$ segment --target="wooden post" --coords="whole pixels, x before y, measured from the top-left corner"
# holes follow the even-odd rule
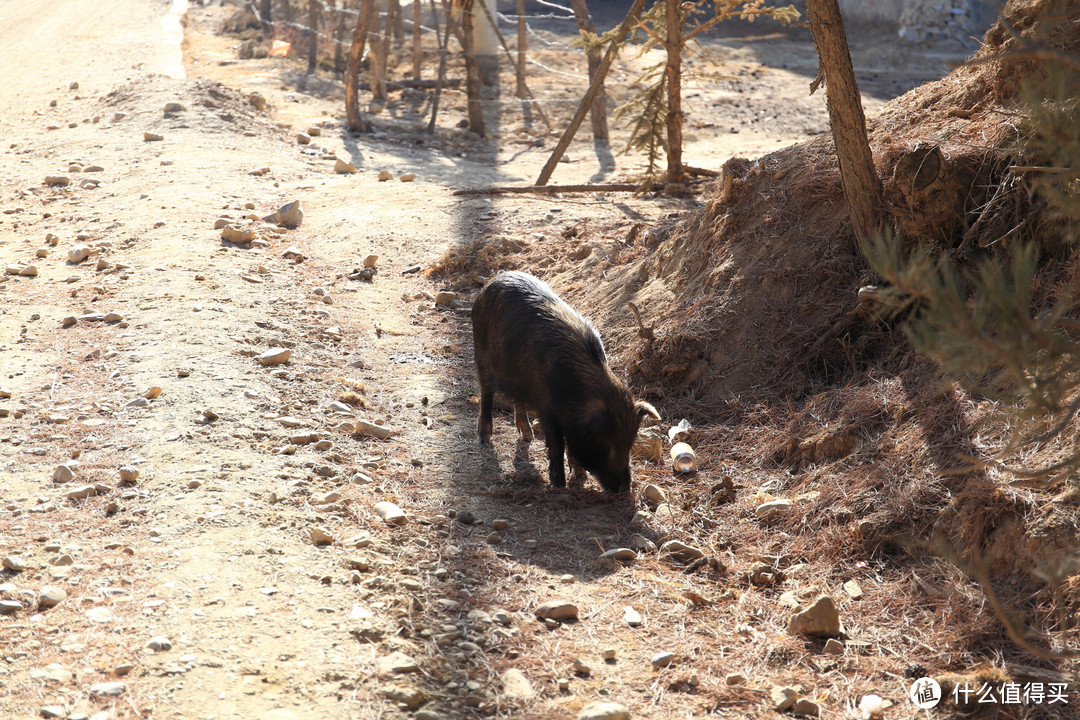
[[[413,12],[413,28],[412,32],[413,42],[412,71],[413,79],[417,81],[421,79],[422,53],[422,9],[421,0],[413,0],[412,6]]]
[[[618,28],[607,49],[597,73],[570,123],[540,173],[536,185],[546,185],[559,161],[591,107],[593,100],[617,53],[619,44],[624,40],[635,20],[645,4],[645,0],[634,0],[634,4]]]
[[[362,117],[359,107],[358,89],[357,85],[363,52],[366,41],[367,32],[374,9],[374,0],[362,0],[353,32],[345,83],[347,119],[349,129],[355,132],[370,132],[370,124]]]
[[[495,34],[503,50],[512,61],[514,57],[496,24],[494,16],[487,8],[485,4],[481,3],[480,6],[483,10],[487,21]],[[552,125],[539,103],[531,93],[524,78],[519,78],[524,89],[525,93],[525,97],[531,101],[541,119],[548,128],[552,129]]]
[[[335,78],[340,78],[344,69],[344,59],[342,49],[345,23],[344,19],[346,14],[343,11],[346,4],[346,0],[342,0],[342,7],[340,12],[338,9],[335,0],[331,0],[331,7],[335,12],[337,19],[333,34],[333,44],[334,56],[333,65]]]
[[[517,84],[515,96],[519,98],[525,98],[528,92],[525,86],[526,73],[527,31],[524,0],[517,0],[516,6],[517,10],[517,47],[516,68]]]
[[[308,0],[308,38],[309,42],[308,53],[308,61],[307,74],[311,74],[315,72],[317,64],[318,31],[319,7],[320,3],[316,0]]]
[[[607,142],[609,138],[607,118],[607,97],[602,79],[590,110],[591,125],[594,139]],[[589,14],[585,0],[571,0],[571,4],[579,30],[583,34],[587,33],[596,35],[595,26]],[[601,63],[601,55],[595,50],[589,50],[587,54],[590,83],[595,77]]]
[[[450,13],[446,16],[445,30],[440,37],[438,22],[438,11],[435,0],[431,0],[432,17],[439,49],[439,63],[435,91],[432,101],[431,115],[427,129],[429,135],[434,133],[441,94],[445,77],[448,46],[451,22]]]
[[[683,139],[682,128],[684,116],[681,107],[681,75],[682,21],[681,0],[666,0],[666,31],[665,46],[667,57],[665,76],[667,90],[668,110],[666,119],[667,137],[667,172],[665,178],[667,182],[680,182],[684,175],[682,167],[682,151]]]
[[[875,169],[867,135],[865,118],[853,69],[842,18],[837,0],[807,0],[807,13],[826,83],[826,96],[831,128],[837,153],[843,186],[856,236],[861,243],[873,238],[881,229],[882,211],[882,186]]]
[[[376,14],[375,35],[372,40],[372,46],[370,54],[371,64],[371,77],[372,95],[374,101],[385,102],[387,98],[386,81],[387,69],[392,30],[394,6],[391,2],[388,7],[384,26],[379,20],[380,14]]]
[[[466,70],[467,113],[469,129],[481,136],[485,136],[486,130],[484,119],[480,87],[481,83],[475,43],[474,12],[476,2],[481,2],[485,0],[463,0],[462,5],[461,21],[465,47],[464,51]]]
[[[393,37],[396,47],[400,48],[403,43],[404,33],[404,23],[402,10],[400,0],[388,0],[388,10],[393,20],[392,26],[393,28]],[[390,32],[391,25],[388,21],[388,35]]]
[[[265,30],[269,32],[272,28],[272,5],[271,0],[261,0],[260,7],[260,13],[262,22]]]

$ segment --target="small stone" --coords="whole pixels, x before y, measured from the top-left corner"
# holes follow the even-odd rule
[[[186,110],[185,106],[180,103],[176,102],[167,102],[164,107],[164,113],[173,113],[182,112]]]
[[[388,439],[395,431],[387,427],[363,420],[357,420],[353,427],[353,434],[358,435],[370,436],[380,439]]]
[[[152,386],[142,393],[141,397],[148,399],[155,399],[162,394],[162,388],[158,386]]]
[[[67,263],[76,264],[81,262],[91,255],[92,249],[86,245],[76,245],[69,250],[67,254]]]
[[[844,631],[837,607],[832,598],[826,595],[821,595],[805,610],[795,613],[790,617],[787,628],[787,634],[822,637],[839,637]]]
[[[808,699],[800,699],[795,704],[791,711],[796,715],[810,717],[818,717],[820,714],[820,708],[818,704]]]
[[[651,660],[651,665],[655,668],[662,668],[671,665],[675,657],[674,653],[667,651],[661,651],[654,655]]]
[[[302,262],[304,259],[304,254],[292,245],[283,252],[282,256],[287,259],[292,259],[297,262]]]
[[[129,663],[123,663],[118,665],[113,668],[113,674],[120,676],[125,676],[129,674],[134,669],[134,665]]]
[[[653,516],[657,521],[663,524],[673,525],[677,523],[680,515],[678,510],[668,503],[661,503],[654,511]],[[638,512],[643,512],[639,510]]]
[[[66,591],[61,588],[54,586],[45,586],[40,590],[39,601],[39,606],[46,608],[52,608],[64,601],[67,597]]]
[[[274,366],[283,364],[291,360],[292,350],[285,348],[272,348],[255,357],[261,365],[268,366]]]
[[[73,467],[68,464],[61,464],[54,469],[52,476],[52,481],[55,483],[66,483],[71,481],[74,476]]]
[[[500,533],[496,532],[491,532],[486,536],[485,540],[490,544],[497,544],[501,543],[503,538]]]
[[[252,104],[257,110],[262,111],[266,109],[267,105],[266,99],[259,92],[251,92],[247,97],[248,102]]]
[[[503,696],[512,701],[524,702],[529,701],[535,698],[535,691],[523,672],[517,669],[509,669],[502,674],[501,679],[503,687]]]
[[[590,703],[580,710],[577,716],[577,720],[630,720],[631,716],[629,710],[623,705],[617,702],[605,701],[599,701]]]
[[[99,683],[91,686],[89,689],[90,694],[100,697],[116,697],[121,695],[125,692],[127,688],[123,682],[111,682]]]
[[[411,673],[419,671],[419,667],[415,660],[401,651],[395,651],[386,656],[378,659],[377,663],[380,675],[399,674]]]
[[[33,277],[37,276],[38,272],[37,267],[31,264],[24,266],[18,271],[17,275],[25,277]]]
[[[637,553],[633,550],[629,548],[617,548],[604,552],[600,557],[603,559],[610,559],[621,562],[631,562],[637,559]]]
[[[413,182],[416,178],[416,173],[405,173],[399,176],[399,182]]]
[[[119,468],[119,474],[121,482],[128,483],[135,483],[140,475],[138,468],[132,465],[127,465]]]
[[[67,716],[67,711],[61,706],[42,706],[39,710],[41,716],[45,718],[63,718]]]
[[[364,268],[375,268],[379,257],[378,255],[369,255],[363,259],[362,264]]]
[[[304,133],[297,133],[296,138],[297,143],[301,145],[307,145],[311,143],[311,138],[308,134]]]
[[[685,544],[677,540],[669,540],[660,547],[660,554],[674,557],[685,562],[692,561],[704,557],[705,553],[699,549]]]
[[[335,173],[342,174],[352,174],[356,173],[356,168],[354,164],[343,160],[340,158],[336,158],[334,169]]]
[[[534,613],[538,619],[545,620],[556,620],[577,619],[579,610],[577,606],[567,601],[561,600],[551,600],[543,603],[534,610]]]
[[[413,710],[417,708],[421,705],[428,699],[426,694],[422,690],[413,687],[395,686],[389,686],[381,690],[381,694],[388,699],[404,707],[404,709]]]
[[[149,400],[141,397],[133,399],[125,404],[125,407],[132,408],[139,408],[148,407],[150,404]]]
[[[576,577],[571,574],[564,574],[559,577],[558,580],[560,584],[572,584],[576,582]]]
[[[36,258],[47,258],[51,253],[50,249],[44,248],[39,248],[35,253]]]
[[[883,717],[884,700],[881,696],[874,694],[868,694],[861,697],[858,707],[861,717],[865,720],[875,720]]]
[[[0,600],[0,614],[11,614],[23,609],[24,607],[20,602],[12,600]]]
[[[603,650],[601,656],[603,660],[608,661],[615,661],[617,653],[616,649],[612,648],[608,648]]]
[[[304,215],[301,209],[299,200],[294,200],[280,207],[276,212],[275,219],[278,226],[289,228],[294,228],[300,226]]]
[[[310,539],[313,544],[318,545],[328,545],[334,543],[335,539],[325,528],[316,527],[310,531]]]
[[[778,499],[761,504],[755,509],[755,513],[759,519],[768,520],[786,513],[794,504],[792,500],[788,499]]]
[[[0,387],[0,399],[9,399],[12,397],[12,393],[10,389],[2,387]]]
[[[642,552],[657,552],[657,547],[653,541],[639,534],[635,534],[631,536],[629,545],[633,549]]]
[[[724,681],[726,685],[732,686],[745,685],[748,679],[743,675],[739,673],[730,673],[725,676]]]
[[[637,627],[643,625],[643,619],[640,613],[631,606],[624,606],[623,619],[630,627]]]
[[[826,654],[844,655],[844,644],[840,641],[834,638],[830,638],[825,644],[822,651]]]
[[[844,582],[842,586],[845,593],[853,600],[859,600],[863,597],[864,593],[861,587],[855,579]]]
[[[585,676],[589,676],[592,675],[593,671],[592,667],[580,659],[575,658],[571,665],[571,669],[574,673]]]
[[[386,170],[381,170],[378,176],[378,182],[384,182],[389,181],[394,179],[393,173]]]
[[[229,223],[222,228],[221,237],[222,239],[235,244],[247,244],[252,242],[255,238],[255,231],[251,226],[245,225],[238,225]]]
[[[53,175],[44,177],[44,184],[48,186],[61,187],[70,184],[70,178],[62,175]]]
[[[770,699],[776,712],[785,712],[793,707],[798,700],[799,696],[799,692],[796,688],[783,686],[773,686],[770,690]]]
[[[667,502],[667,497],[664,491],[656,485],[649,483],[644,489],[643,494],[646,499],[647,500],[655,505]]]
[[[434,302],[436,306],[452,307],[455,301],[459,300],[460,297],[458,293],[449,291],[441,291],[436,296]]]
[[[66,498],[74,500],[82,500],[94,496],[98,494],[97,488],[93,485],[85,485],[73,489],[66,494]]]
[[[155,636],[150,639],[147,644],[146,647],[156,652],[161,652],[171,650],[173,646],[171,640],[164,636]]]
[[[187,377],[191,375],[191,368],[177,368],[176,372],[178,377]]]
[[[164,139],[162,135],[156,133],[150,132],[144,132],[143,138],[145,142],[150,142],[161,141]]]
[[[383,520],[389,524],[400,526],[407,522],[407,517],[400,507],[393,503],[388,501],[383,501],[375,504],[373,509]]]

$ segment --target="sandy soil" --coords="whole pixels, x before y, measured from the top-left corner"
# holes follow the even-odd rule
[[[776,663],[747,669],[729,664],[729,645],[766,642],[783,631],[783,612],[748,619],[739,608],[740,585],[707,570],[688,576],[650,552],[626,566],[598,557],[606,549],[669,537],[662,518],[633,522],[643,498],[608,500],[589,486],[555,494],[542,479],[543,444],[515,445],[510,417],[498,417],[494,452],[477,449],[467,311],[433,305],[438,279],[404,269],[432,266],[447,250],[485,237],[536,243],[586,222],[605,238],[692,206],[696,200],[601,196],[460,198],[454,188],[530,182],[554,143],[523,121],[516,102],[502,102],[492,142],[479,142],[456,127],[464,108],[460,96],[449,94],[435,139],[409,131],[420,118],[403,101],[376,117],[376,134],[357,138],[342,132],[340,92],[325,73],[308,78],[291,61],[235,59],[235,39],[215,33],[230,10],[214,5],[190,9],[181,51],[171,6],[149,0],[104,0],[88,11],[75,1],[0,4],[0,66],[17,68],[0,87],[5,171],[0,178],[0,260],[5,267],[35,265],[36,277],[5,275],[0,286],[0,415],[0,556],[21,558],[26,568],[4,570],[0,596],[23,606],[0,617],[0,717],[130,718],[378,718],[423,709],[429,717],[572,717],[591,700],[617,699],[638,717],[745,716],[766,712],[771,682],[799,682],[836,717],[863,692],[902,693],[886,675],[859,676],[859,668],[822,672],[807,651],[778,638]],[[755,154],[825,130],[823,97],[805,97],[813,66],[808,46],[770,35],[764,42],[715,41],[723,78],[691,89],[687,156],[695,166],[716,167],[733,154]],[[600,156],[582,139],[555,177],[561,183],[630,176],[641,167],[638,158]],[[246,248],[222,240],[214,220],[266,216],[290,200],[301,200],[305,220],[293,231],[255,221],[257,242]],[[869,67],[869,108],[935,72],[935,58],[905,72]],[[581,608],[578,622],[547,626],[532,615],[538,603],[565,597]],[[360,416],[397,430],[389,441],[354,435],[342,425]],[[409,517],[402,527],[388,526],[372,509],[379,501],[395,501]],[[677,492],[677,481],[657,465],[638,464],[637,477]],[[274,347],[293,351],[288,364],[262,367],[254,356]],[[379,257],[372,283],[347,278],[370,253]],[[532,689],[515,694],[501,676],[511,668],[523,672]],[[678,654],[673,667],[653,670],[650,657],[669,647]],[[65,598],[52,609],[39,603],[44,587],[62,588]],[[377,181],[380,170],[417,173],[416,182]],[[752,675],[749,687],[727,687],[722,678],[735,670]],[[73,480],[54,483],[54,467],[73,462]],[[354,162],[360,173],[334,174],[335,156]],[[638,628],[622,621],[627,604],[646,618]],[[71,264],[67,251],[89,245],[91,258]],[[547,78],[536,83],[546,98],[565,80]],[[135,483],[121,483],[121,466],[139,469]],[[297,144],[296,132],[319,128],[309,145]],[[494,520],[509,521],[498,540],[489,536]],[[266,111],[248,101],[251,91],[266,97]],[[574,658],[591,666],[591,675],[571,669]],[[333,538],[316,546],[316,528]]]

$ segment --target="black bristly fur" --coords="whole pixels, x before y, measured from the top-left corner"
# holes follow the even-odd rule
[[[624,384],[611,373],[600,337],[591,324],[562,300],[543,281],[522,272],[504,272],[488,283],[477,297],[472,312],[476,362],[481,394],[481,406],[478,427],[480,443],[489,443],[492,431],[492,405],[495,391],[505,393],[515,404],[518,428],[526,439],[532,436],[525,410],[536,410],[545,435],[549,459],[549,480],[554,487],[565,487],[564,449],[571,462],[595,475],[603,487],[611,493],[630,490],[629,453],[644,415],[659,416],[649,403],[635,402]]]

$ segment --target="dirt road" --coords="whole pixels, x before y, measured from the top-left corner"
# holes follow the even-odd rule
[[[0,617],[0,716],[7,718],[350,718],[573,717],[590,701],[617,700],[639,717],[738,716],[765,710],[769,681],[801,680],[807,694],[835,692],[835,707],[874,685],[782,666],[760,668],[752,686],[725,686],[727,647],[782,631],[782,607],[734,639],[731,630],[745,620],[734,589],[709,569],[687,576],[648,550],[669,537],[662,515],[634,516],[645,501],[611,500],[587,488],[554,494],[542,480],[542,443],[514,446],[510,417],[497,419],[495,453],[477,449],[467,312],[433,304],[441,280],[404,269],[434,265],[447,250],[478,240],[537,243],[586,221],[611,231],[599,252],[613,252],[630,225],[684,209],[690,201],[602,199],[455,199],[450,189],[479,182],[515,182],[531,177],[547,155],[539,149],[493,165],[490,148],[421,148],[382,134],[357,140],[342,132],[337,103],[236,64],[230,40],[210,32],[221,16],[208,7],[190,19],[182,67],[171,8],[159,2],[125,0],[85,3],[0,3],[0,65],[13,69],[0,87],[0,124],[7,139],[0,182],[0,261],[14,272],[0,282],[0,553],[6,560],[0,598],[11,603]],[[540,623],[532,611],[553,597],[577,604],[578,622]],[[303,223],[293,230],[259,220],[293,199],[302,202]],[[250,246],[224,241],[214,222],[221,217],[256,230]],[[567,183],[595,175],[600,161],[584,152],[559,175]],[[351,433],[358,417],[396,430],[388,441]],[[389,525],[373,509],[381,500],[397,503],[408,517],[404,526]],[[674,490],[676,481],[657,466],[639,466],[638,478]],[[599,555],[623,545],[646,551],[625,566]],[[372,282],[348,278],[369,254],[379,256]],[[287,364],[263,366],[256,356],[274,349],[292,350]],[[417,174],[415,182],[378,182],[379,170]],[[671,667],[653,667],[652,656],[669,649],[677,655]],[[335,174],[335,157],[356,163],[358,174]],[[312,128],[310,145],[297,144],[296,133]],[[134,482],[122,482],[121,467],[137,469]],[[578,261],[557,254],[552,271]],[[628,625],[627,605],[644,619]]]

